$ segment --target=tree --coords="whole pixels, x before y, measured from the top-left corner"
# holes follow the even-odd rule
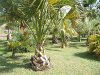
[[[73,30],[69,27],[71,23],[71,26],[74,30],[77,26],[76,20],[78,19],[79,16],[77,11],[77,12],[76,5],[77,4],[76,1],[74,0],[73,1],[71,0],[69,1],[69,0],[64,0],[64,1],[62,1],[62,4],[67,4],[66,6],[64,6],[64,9],[66,9],[65,11],[67,11],[67,9],[70,11],[66,13],[63,19],[62,31],[61,32],[63,32],[65,36],[63,36],[62,40],[64,40],[64,41],[62,42],[62,46],[61,47],[64,48],[64,46],[66,46],[65,38],[64,38],[66,36],[65,31],[66,31],[66,33],[69,33],[70,34],[70,36],[74,36],[72,35],[73,34]],[[74,33],[76,33],[75,31]],[[68,21],[68,20],[70,20]],[[69,22],[69,21],[71,21]],[[64,31],[64,30],[66,30]],[[76,36],[78,36],[76,35]],[[63,8],[63,7],[62,7]],[[70,9],[70,10],[69,10]],[[62,37],[62,36],[61,37]]]
[[[10,29],[13,29],[11,28],[16,27],[17,30],[18,26],[19,25],[17,25],[20,19],[21,19],[20,15],[21,17],[21,14],[19,10],[19,6],[18,8],[19,4],[19,2],[17,2],[17,0],[1,0],[1,5],[0,3],[2,15],[4,17],[7,27],[6,25],[6,29],[8,29],[8,31],[7,40],[9,41],[13,40],[11,39],[12,35],[10,31]],[[15,57],[15,49],[14,48],[16,47],[12,48],[12,57]],[[22,24],[21,23],[21,25],[22,25]]]
[[[88,5],[91,9],[93,3],[96,3],[96,0],[83,0],[83,5],[84,7],[88,7]]]
[[[44,47],[43,49],[44,42],[46,38],[46,36],[50,27],[51,27],[54,21],[54,20],[58,20],[54,18],[56,17],[54,16],[58,15],[59,17],[58,13],[59,15],[59,12],[56,13],[58,14],[52,13],[51,8],[54,3],[53,3],[49,5],[47,1],[48,0],[39,0],[41,1],[36,2],[38,1],[30,2],[33,4],[28,9],[26,8],[22,10],[25,15],[29,16],[29,17],[28,19],[24,21],[30,30],[31,31],[36,43],[35,55],[31,57],[31,64],[33,69],[36,70],[43,70],[49,67],[50,67],[50,62],[49,58],[44,55]],[[35,9],[37,9],[33,11],[35,12],[31,14],[30,11],[31,10],[32,12],[33,7],[34,9],[35,3],[37,3],[36,7],[37,6]],[[33,24],[31,25],[28,23],[32,22]],[[63,28],[63,24],[61,24],[62,26]],[[59,21],[62,21],[62,17],[61,20]],[[26,10],[27,12],[27,13],[25,12]],[[59,2],[58,0],[57,2]],[[59,6],[58,8],[60,8]]]
[[[54,16],[52,16],[50,12],[50,8],[49,8],[47,0],[38,0],[31,2],[31,0],[30,1],[29,0],[27,4],[27,0],[25,4],[24,3],[23,1],[22,3],[22,7],[21,11],[26,15],[24,16],[28,19],[24,19],[24,22],[27,26],[31,32],[33,36],[36,43],[35,55],[31,57],[31,63],[32,69],[37,70],[44,70],[50,67],[50,62],[49,58],[45,55],[44,54],[44,47],[43,49],[44,42],[46,38],[46,36],[48,33],[48,31],[52,23],[53,18],[54,20]],[[34,9],[34,13],[29,13],[33,11]]]

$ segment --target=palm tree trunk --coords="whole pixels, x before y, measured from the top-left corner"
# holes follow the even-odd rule
[[[79,34],[79,38],[78,36],[79,42],[81,42],[80,32]]]
[[[57,44],[58,43],[58,39],[57,39],[56,35],[52,35],[52,42],[53,44]]]
[[[37,54],[41,52],[43,55],[44,53],[43,44],[42,43],[38,43],[36,46],[35,55],[39,55]]]
[[[25,29],[25,25],[24,21],[21,21],[19,31],[23,34]]]
[[[16,53],[14,48],[13,50],[12,48],[12,58],[16,57],[15,56],[15,52]]]
[[[9,42],[12,38],[9,27],[8,29],[7,39]]]
[[[66,46],[63,42],[61,45],[61,48],[65,48]]]
[[[31,57],[31,66],[33,70],[37,71],[41,71],[51,67],[50,64],[50,58],[49,58],[45,55],[44,54],[43,44],[39,43],[36,45],[35,55]]]

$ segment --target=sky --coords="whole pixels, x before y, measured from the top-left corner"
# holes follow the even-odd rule
[[[100,0],[97,0],[96,3],[99,2],[100,2]]]

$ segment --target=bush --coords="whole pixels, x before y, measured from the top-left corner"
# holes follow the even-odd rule
[[[34,49],[33,48],[34,41],[31,35],[28,34],[30,33],[24,32],[26,33],[22,34],[18,32],[17,33],[13,33],[13,37],[12,40],[8,41],[7,46],[8,46],[8,50],[12,51],[13,50],[16,52],[28,52]]]
[[[95,34],[91,35],[88,37],[89,49],[90,52],[94,52],[97,56],[100,56],[100,35],[98,34]]]

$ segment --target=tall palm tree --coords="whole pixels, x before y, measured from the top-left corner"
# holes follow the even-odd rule
[[[63,33],[63,35],[61,35],[62,40],[61,41],[62,41],[62,45],[60,46],[63,48],[66,46],[65,37],[66,36],[65,31],[68,33],[72,36],[73,33],[72,33],[72,29],[69,28],[69,22],[65,20],[70,20],[72,28],[76,28],[76,26],[77,25],[75,20],[78,19],[79,16],[77,10],[76,10],[76,4],[77,4],[75,0],[72,1],[72,0],[64,0],[62,2],[62,4],[67,6],[64,6],[65,8],[63,9],[67,12],[63,18],[63,23],[62,23],[63,25],[62,25],[62,30],[61,30],[61,33]],[[66,4],[67,4],[67,5]],[[62,7],[63,8],[63,7]],[[75,32],[76,33],[76,32]],[[76,35],[77,36],[77,35]],[[62,40],[63,40],[63,41]]]
[[[63,8],[63,6],[68,8],[70,6],[71,7],[71,10],[69,12],[67,12],[67,14],[66,13],[64,14],[66,16],[61,19],[60,19],[60,21],[57,20],[56,22],[56,24],[55,24],[56,26],[54,27],[54,29],[52,29],[57,31],[57,29],[55,27],[59,28],[57,26],[59,26],[60,27],[60,29],[58,29],[58,30],[62,30],[60,31],[61,32],[65,31],[66,29],[67,33],[70,33],[71,34],[71,29],[69,29],[69,27],[68,27],[68,23],[67,24],[65,22],[66,19],[69,19],[71,21],[72,24],[72,26],[74,28],[76,27],[76,23],[75,20],[76,20],[76,18],[79,17],[77,16],[77,12],[75,6],[76,5],[76,1],[75,0],[54,0],[54,3],[55,5],[53,7],[56,8],[56,10],[59,10],[60,8]],[[53,42],[55,42],[56,43],[57,40],[56,36],[58,32],[55,32],[53,33]],[[62,40],[64,40],[66,35],[66,32],[64,32],[64,36]],[[64,11],[70,10],[69,9],[64,8]],[[64,46],[64,43],[66,41],[62,42],[62,44]],[[51,0],[51,3],[53,3],[53,0]],[[56,4],[55,2],[57,2]],[[63,10],[61,10],[63,12]],[[59,12],[59,11],[56,11]],[[53,5],[51,4],[51,5]],[[68,5],[70,5],[68,6]],[[57,24],[57,23],[59,23]],[[59,24],[61,24],[59,25]],[[66,6],[67,5],[67,6]],[[57,22],[58,21],[58,22]],[[61,35],[60,35],[61,36]],[[66,43],[65,44],[66,44]]]
[[[23,6],[22,10],[21,8],[22,12],[26,15],[24,16],[29,18],[26,20],[24,20],[24,21],[32,33],[36,43],[35,55],[33,57],[32,55],[31,62],[32,68],[35,70],[43,70],[49,67],[50,67],[50,62],[49,58],[44,55],[44,47],[43,49],[44,42],[46,38],[46,36],[50,27],[51,27],[53,22],[55,22],[52,20],[55,20],[55,16],[54,14],[56,13],[51,14],[51,8],[55,3],[56,5],[56,2],[52,3],[51,1],[51,4],[47,4],[50,3],[46,0],[41,0],[37,1],[37,0],[36,1],[34,0],[33,2],[29,2],[32,4],[28,4],[32,6],[28,7],[30,6],[27,7],[25,4],[26,7],[24,8]],[[32,12],[32,10],[34,10],[34,13],[29,13],[31,12],[30,11]],[[64,5],[64,4],[60,6],[58,5],[59,6],[58,9],[62,6]],[[36,6],[35,9],[33,9],[36,4],[37,8]],[[29,24],[31,21],[32,23],[31,25]],[[56,15],[60,16],[57,14],[56,14]],[[62,19],[61,17],[61,19],[60,22]],[[58,2],[60,1],[56,1]],[[57,3],[59,4],[61,3]]]
[[[32,69],[37,70],[45,70],[45,69],[50,67],[50,61],[48,57],[44,54],[44,47],[43,47],[45,39],[46,39],[46,34],[47,36],[50,27],[51,27],[54,17],[53,13],[51,16],[50,8],[47,0],[30,0],[28,1],[24,0],[27,2],[23,2],[21,3],[21,7],[20,9],[25,16],[23,17],[25,17],[24,22],[27,26],[31,32],[34,38],[36,43],[35,54],[35,55],[31,57],[31,63]]]

